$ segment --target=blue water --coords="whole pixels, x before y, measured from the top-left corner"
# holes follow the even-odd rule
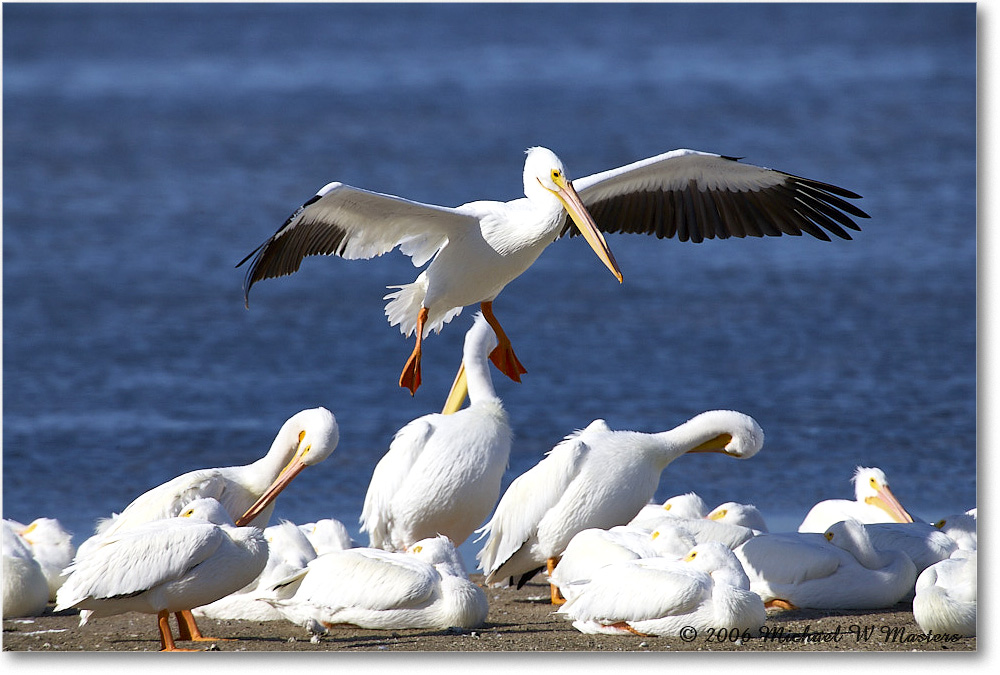
[[[441,406],[459,359],[468,312],[425,343],[424,385],[413,400],[395,381],[412,346],[382,317],[384,286],[411,281],[417,272],[398,252],[373,261],[311,258],[291,277],[259,283],[244,309],[238,262],[320,186],[334,180],[441,204],[518,196],[524,148],[547,144],[578,177],[681,146],[718,152],[855,189],[872,217],[852,242],[797,238],[689,243],[625,235],[608,237],[626,280],[620,287],[579,238],[556,243],[501,295],[495,308],[528,371],[521,385],[495,377],[517,435],[505,486],[567,433],[601,416],[613,427],[658,432],[711,408],[734,408],[756,417],[766,432],[765,448],[750,461],[703,455],[680,458],[663,473],[658,499],[695,489],[711,506],[730,499],[758,504],[779,528],[793,526],[817,499],[848,496],[855,465],[882,466],[902,503],[918,518],[935,519],[976,505],[976,93],[974,4],[846,5],[116,5],[3,5],[3,513],[8,518],[58,517],[82,540],[98,518],[120,509],[139,493],[188,469],[246,463],[263,454],[283,421],[300,409],[324,404],[341,421],[341,445],[327,462],[302,474],[278,503],[276,515],[299,522],[335,516],[355,530],[371,471],[399,426]]]

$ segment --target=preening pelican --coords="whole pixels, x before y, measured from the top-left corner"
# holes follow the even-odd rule
[[[214,619],[263,621],[284,620],[284,616],[261,598],[270,597],[273,585],[305,568],[308,563],[317,557],[317,553],[304,532],[294,522],[282,521],[278,524],[267,527],[263,532],[268,546],[267,563],[259,575],[244,587],[209,604],[193,609],[191,613],[198,617],[206,617]]]
[[[850,518],[866,523],[887,522],[914,522],[912,518],[891,491],[885,473],[879,468],[857,467],[852,479],[855,489],[855,500],[832,499],[819,502],[812,507],[798,528],[798,532],[824,532],[834,523]]]
[[[612,431],[603,420],[595,420],[586,429],[573,433],[556,446],[536,465],[513,481],[502,497],[491,520],[478,531],[487,540],[476,557],[489,585],[506,585],[509,579],[518,578],[518,587],[547,566],[550,574],[572,537],[581,530],[594,527],[605,529],[629,522],[650,499],[656,490],[662,471],[670,462],[688,452],[721,452],[739,458],[749,458],[759,451],[763,442],[763,431],[751,417],[733,411],[708,411],[671,430],[653,434],[630,431]],[[560,600],[553,586],[552,596],[554,603]]]
[[[523,174],[524,198],[509,202],[475,201],[453,208],[425,204],[332,182],[325,186],[287,219],[275,233],[236,266],[251,260],[244,282],[246,300],[254,282],[297,272],[304,256],[335,255],[349,259],[370,258],[398,248],[418,267],[434,260],[414,281],[385,296],[387,318],[407,336],[416,332],[416,344],[398,382],[414,394],[420,383],[421,340],[432,330],[438,331],[467,305],[478,303],[500,341],[491,358],[496,366],[515,381],[526,371],[513,352],[510,341],[493,315],[492,303],[506,285],[530,267],[545,248],[562,235],[582,234],[601,260],[621,282],[623,276],[601,232],[649,233],[699,243],[702,239],[806,233],[827,241],[830,233],[849,240],[847,229],[860,230],[850,216],[867,219],[867,214],[844,199],[859,199],[859,195],[835,186],[740,162],[734,158],[690,150],[675,150],[611,170],[570,181],[561,160],[549,149],[537,147],[528,149]]]
[[[327,553],[310,562],[305,570],[276,585],[271,603],[291,621],[315,633],[324,633],[337,624],[350,624],[369,629],[444,628],[452,627],[473,628],[483,625],[489,611],[484,591],[469,580],[458,553],[446,536],[417,541],[405,554],[370,548],[355,548]]]
[[[42,517],[34,520],[27,525],[16,524],[17,533],[30,550],[31,554],[38,563],[47,581],[49,591],[48,600],[54,600],[58,589],[64,581],[62,571],[71,563],[76,551],[72,541],[72,536],[57,519]]]
[[[861,522],[851,519],[833,524],[825,533],[791,533],[761,534],[750,539],[734,551],[750,580],[750,588],[761,596],[767,607],[829,609],[875,609],[889,607],[900,601],[912,590],[916,575],[915,567],[907,555],[898,550],[878,551],[873,545]]]
[[[915,620],[925,633],[935,632],[972,636],[976,636],[977,600],[977,551],[961,550],[948,559],[937,562],[923,571],[917,579],[912,609]]]
[[[451,414],[429,414],[412,421],[397,432],[387,452],[375,467],[365,499],[361,519],[362,529],[369,534],[371,547],[394,551],[404,550],[417,541],[443,534],[458,547],[487,519],[497,502],[511,447],[511,430],[507,414],[492,385],[487,358],[497,341],[492,329],[481,313],[477,313],[472,327],[467,333],[463,354],[463,365],[454,387],[464,400],[466,387],[471,401],[469,406]]]
[[[98,535],[103,536],[114,534],[151,521],[176,516],[194,499],[209,497],[216,499],[234,521],[244,517],[258,501],[266,505],[252,514],[250,521],[236,522],[240,526],[250,524],[264,529],[274,508],[273,499],[305,466],[319,463],[335,449],[339,439],[339,428],[333,414],[324,407],[300,411],[283,424],[266,455],[257,461],[247,465],[195,470],[177,477],[140,495],[119,514],[98,528]],[[80,547],[89,545],[89,540]]]
[[[201,605],[208,604],[245,586],[262,571],[267,561],[268,549],[262,531],[255,527],[235,527],[223,507],[213,499],[199,499],[190,503],[179,516],[150,522],[108,536],[79,554],[68,569],[69,575],[58,593],[55,611],[76,608],[82,609],[80,625],[86,624],[91,617],[105,617],[132,611],[157,615],[162,651],[178,651],[168,624],[169,612],[181,614]],[[186,626],[180,619],[180,639],[217,640],[204,637],[191,626]]]
[[[761,598],[750,590],[748,579],[732,551],[720,543],[711,542],[697,545],[680,561],[661,558],[646,559],[610,564],[595,571],[591,580],[583,584],[558,612],[573,619],[573,626],[584,633],[597,633],[675,636],[694,629],[701,633],[712,629],[756,632],[766,621],[766,611]]]
[[[3,532],[2,547],[3,573],[2,581],[3,587],[3,618],[38,616],[44,612],[48,601],[49,591],[48,583],[40,565],[33,555],[28,545],[17,532],[24,528],[22,524],[4,519],[2,523]]]

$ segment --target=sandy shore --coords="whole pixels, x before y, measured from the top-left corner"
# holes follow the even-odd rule
[[[380,631],[336,627],[328,635],[311,640],[307,631],[287,622],[226,621],[198,620],[204,634],[228,639],[206,644],[209,651],[321,652],[326,651],[362,652],[395,651],[467,652],[549,652],[570,651],[613,652],[680,651],[791,652],[904,651],[965,652],[977,650],[976,638],[945,638],[928,641],[915,622],[908,602],[889,609],[872,611],[771,610],[759,634],[734,640],[725,635],[691,635],[689,639],[658,637],[585,635],[574,629],[569,621],[554,612],[548,600],[548,585],[531,582],[521,589],[487,589],[491,607],[486,626],[472,630],[410,630]],[[3,651],[8,652],[137,652],[159,650],[159,641],[153,616],[134,613],[97,619],[80,628],[77,611],[53,614],[50,607],[42,617],[3,621]],[[184,647],[196,647],[198,643],[179,643]]]

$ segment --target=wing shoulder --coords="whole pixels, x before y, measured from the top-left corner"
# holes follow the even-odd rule
[[[350,259],[369,258],[383,254],[399,246],[418,263],[422,264],[447,242],[448,237],[476,223],[476,219],[458,209],[431,205],[334,182],[327,185],[295,211],[272,236],[242,260],[237,267],[251,260],[245,279],[245,292],[257,281],[291,274],[298,270],[303,258],[313,255],[334,255]]]

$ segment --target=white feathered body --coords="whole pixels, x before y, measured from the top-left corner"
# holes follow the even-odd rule
[[[677,636],[685,629],[695,628],[701,635],[710,629],[748,631],[755,635],[767,617],[762,599],[750,590],[748,579],[731,551],[719,542],[698,545],[691,553],[714,560],[701,566],[688,561],[653,558],[609,564],[595,571],[589,583],[584,583],[558,612],[574,620],[573,626],[582,632],[620,634],[635,631],[646,635]]]
[[[924,570],[916,581],[913,608],[914,619],[925,633],[931,632],[975,636],[977,632],[977,552],[962,550],[954,554],[951,558],[937,562]]]
[[[408,553],[397,553],[371,548],[357,548],[327,553],[310,562],[306,569],[276,586],[271,603],[289,620],[315,633],[321,633],[342,623],[372,629],[479,627],[485,622],[489,605],[482,590],[468,579],[454,548],[444,536],[416,543]],[[423,548],[443,550],[447,553],[422,559]]]

